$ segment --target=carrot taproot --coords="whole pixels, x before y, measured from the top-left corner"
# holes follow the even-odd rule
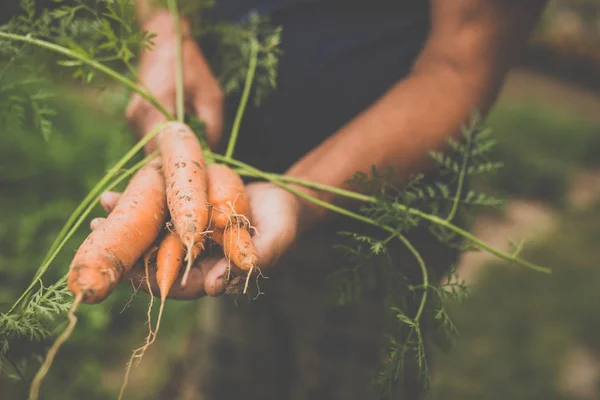
[[[156,264],[156,277],[157,285],[160,291],[161,302],[164,303],[170,290],[178,276],[183,259],[185,254],[183,245],[178,235],[172,232],[168,231],[160,243],[157,255]]]
[[[226,228],[228,225],[236,223],[241,219],[247,221],[250,211],[248,197],[245,191],[244,183],[238,174],[226,165],[222,164],[212,164],[207,168],[208,182],[208,201],[212,207],[211,224],[219,228]]]
[[[163,171],[165,177],[168,207],[173,221],[175,231],[187,249],[186,259],[187,265],[182,281],[182,286],[186,285],[187,277],[194,260],[194,255],[200,253],[193,248],[203,249],[205,240],[205,233],[209,216],[206,167],[200,142],[192,130],[184,123],[172,121],[163,125],[156,137],[156,142],[163,161]]]
[[[77,297],[81,292],[82,302],[89,304],[102,302],[110,294],[123,274],[129,271],[154,241],[165,224],[166,216],[166,201],[164,180],[160,171],[160,159],[155,159],[142,168],[134,175],[115,208],[101,225],[90,234],[78,249],[71,263],[68,279],[69,290]]]

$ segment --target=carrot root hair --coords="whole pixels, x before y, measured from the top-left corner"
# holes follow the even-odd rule
[[[144,345],[139,348],[134,350],[127,364],[123,383],[119,393],[118,399],[121,400],[124,394],[129,378],[134,360],[137,360],[137,366],[141,361],[141,359],[145,354],[149,346],[154,342],[157,332],[152,330],[152,311],[154,300],[152,289],[149,278],[149,266],[151,257],[156,248],[153,248],[144,255],[145,277],[147,287],[150,297],[149,307],[147,312],[148,322],[147,320],[149,332],[146,338]]]
[[[263,275],[261,270],[259,269],[261,268],[257,268],[258,273],[256,277],[256,280],[257,294],[254,298],[255,301],[259,296],[264,294],[260,289],[259,280],[262,276],[263,279],[269,279],[267,276]]]
[[[68,340],[72,333],[77,323],[77,318],[75,314],[76,311],[83,299],[84,295],[82,290],[76,297],[67,315],[69,322],[65,330],[56,340],[49,350],[44,361],[34,378],[30,389],[29,400],[37,400],[39,396],[39,392],[41,387],[42,382],[50,368],[56,355],[62,344]]]
[[[133,291],[127,302],[125,304],[123,308],[120,312],[119,314],[122,314],[130,305],[133,300],[133,299],[139,290],[143,282],[140,282],[137,287],[135,285],[132,279],[130,279],[131,284]]]

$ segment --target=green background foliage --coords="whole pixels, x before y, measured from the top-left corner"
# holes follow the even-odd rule
[[[566,112],[555,106],[541,102],[507,102],[499,103],[487,120],[487,125],[492,128],[499,143],[495,150],[494,158],[503,162],[504,166],[499,173],[483,182],[480,185],[508,196],[519,196],[544,201],[556,206],[564,206],[567,187],[574,174],[583,168],[594,168],[600,166],[600,137],[597,123],[584,116]]]

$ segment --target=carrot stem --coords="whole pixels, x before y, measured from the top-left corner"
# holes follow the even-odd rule
[[[175,61],[176,73],[176,106],[177,120],[180,122],[184,122],[185,113],[184,106],[184,83],[182,56],[182,44],[181,23],[178,8],[177,0],[168,0],[168,7],[172,15],[177,34],[176,45],[176,57]]]
[[[246,76],[244,88],[240,102],[237,110],[225,155],[226,159],[231,159],[234,151],[237,140],[242,118],[244,114],[253,82],[257,64],[258,54],[258,43],[255,39],[251,39],[250,47],[251,51],[248,70]]]

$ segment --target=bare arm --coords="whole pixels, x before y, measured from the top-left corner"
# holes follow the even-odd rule
[[[524,43],[548,0],[432,0],[432,26],[429,38],[410,75],[395,85],[375,103],[291,167],[287,175],[339,187],[357,171],[369,171],[373,165],[381,169],[391,166],[403,178],[426,167],[427,151],[443,148],[449,136],[457,134],[463,124],[467,122],[472,111],[487,112],[497,97],[516,50]],[[325,210],[306,204],[305,228],[326,217]],[[310,192],[325,201],[335,200],[331,194]]]

